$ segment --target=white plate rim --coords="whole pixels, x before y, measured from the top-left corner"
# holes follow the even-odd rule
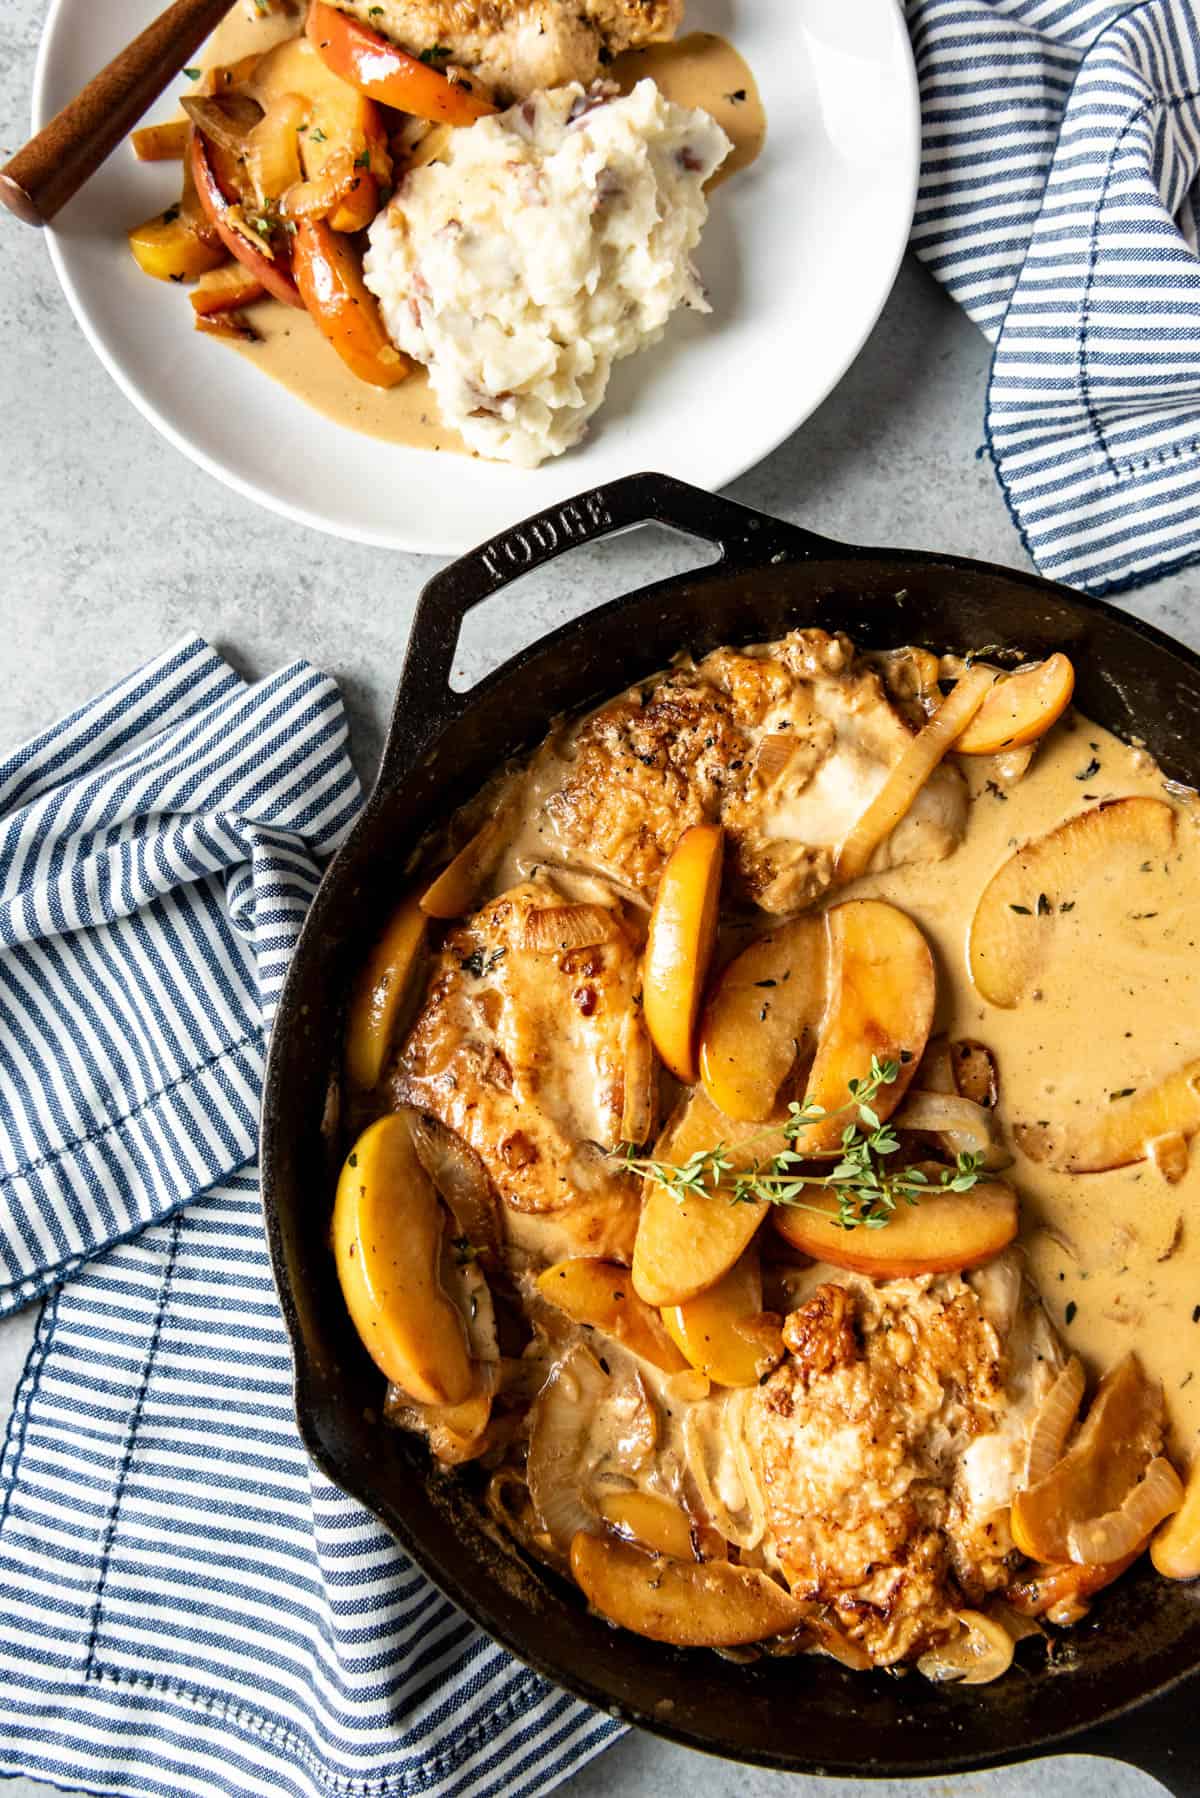
[[[150,399],[103,342],[70,271],[60,238],[51,225],[44,232],[51,264],[74,317],[92,351],[122,394],[159,434],[194,465],[248,501],[292,523],[338,539],[375,548],[449,558],[465,553],[461,539],[415,545],[396,531],[374,530],[297,504],[257,484],[206,451]],[[905,208],[895,210],[896,232],[875,308],[868,311],[857,337],[846,342],[841,357],[832,361],[824,384],[817,387],[804,413],[783,429],[772,433],[747,456],[739,454],[713,478],[711,491],[720,491],[768,457],[817,411],[854,363],[879,320],[897,278],[908,242],[918,194],[921,153],[921,114],[917,73],[910,45],[899,61],[905,84],[905,145],[909,175]],[[53,116],[47,98],[51,58],[63,17],[78,0],[52,0],[40,36],[34,71],[30,121],[36,135]],[[897,23],[907,45],[903,13],[897,8]]]

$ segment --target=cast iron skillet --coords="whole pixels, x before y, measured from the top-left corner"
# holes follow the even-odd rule
[[[1200,1593],[1141,1570],[1120,1582],[1070,1636],[1058,1666],[970,1690],[848,1671],[811,1657],[736,1667],[704,1652],[681,1653],[613,1630],[585,1610],[578,1592],[510,1556],[482,1533],[478,1500],[465,1480],[433,1475],[417,1439],[378,1423],[382,1381],[352,1333],[326,1245],[334,1174],[321,1123],[338,1058],[343,996],[364,951],[396,900],[404,863],[422,833],[475,791],[503,759],[541,739],[552,714],[578,710],[663,666],[678,652],[772,638],[799,624],[844,629],[863,646],[923,645],[960,651],[1001,644],[1034,656],[1062,648],[1076,663],[1080,708],[1119,734],[1144,740],[1169,777],[1200,785],[1200,658],[1153,629],[1099,602],[1025,574],[947,556],[846,547],[655,474],[623,479],[520,525],[437,574],[421,595],[378,781],[352,834],[325,877],[302,934],[279,1008],[267,1071],[262,1150],[266,1220],[283,1311],[295,1350],[298,1423],[311,1456],[331,1479],[376,1514],[428,1575],[480,1626],[541,1674],[615,1716],[697,1748],[783,1770],[850,1776],[944,1774],[1066,1749],[1117,1754],[1159,1775],[1177,1794],[1200,1798],[1192,1706],[1200,1701]],[[465,696],[449,690],[452,660],[465,614],[521,574],[582,542],[652,519],[720,546],[711,567],[618,597],[525,650]]]

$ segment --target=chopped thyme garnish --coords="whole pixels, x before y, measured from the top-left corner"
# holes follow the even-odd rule
[[[1075,775],[1076,780],[1082,782],[1091,778],[1101,770],[1101,763],[1094,755],[1087,766],[1080,772]]]
[[[980,1180],[981,1155],[960,1153],[954,1167],[943,1167],[936,1182],[920,1167],[912,1165],[893,1170],[885,1164],[900,1148],[899,1138],[888,1124],[881,1122],[873,1103],[880,1090],[898,1080],[901,1062],[873,1058],[869,1077],[848,1082],[849,1101],[835,1111],[792,1103],[783,1133],[790,1147],[742,1171],[735,1171],[729,1145],[721,1141],[711,1149],[697,1151],[680,1165],[637,1156],[635,1145],[625,1143],[612,1152],[632,1171],[643,1174],[673,1193],[678,1200],[726,1192],[731,1204],[764,1202],[809,1211],[844,1230],[885,1228],[902,1202],[915,1207],[929,1193],[971,1191]],[[793,1147],[798,1136],[808,1125],[853,1112],[857,1117],[841,1131],[840,1158],[829,1173],[806,1171],[804,1156]],[[838,1209],[835,1217],[803,1197],[809,1188],[824,1188],[836,1197]],[[777,1135],[771,1127],[737,1146],[743,1150],[755,1141]]]

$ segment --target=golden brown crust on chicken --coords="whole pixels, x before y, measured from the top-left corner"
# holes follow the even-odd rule
[[[956,1631],[956,1610],[1005,1585],[1011,1548],[1006,1510],[1018,1456],[995,1457],[1007,1470],[973,1482],[966,1471],[979,1447],[1023,1440],[1050,1379],[1055,1346],[1047,1330],[1032,1334],[1014,1318],[1000,1330],[981,1295],[959,1275],[875,1284],[860,1276],[818,1269],[827,1276],[784,1324],[790,1355],[756,1394],[748,1416],[748,1431],[767,1511],[768,1541],[792,1592],[822,1608],[880,1666],[910,1659]],[[1047,1356],[1045,1374],[1032,1379],[1028,1362],[1037,1352]],[[1023,1315],[1034,1302],[1026,1293],[1017,1300]]]
[[[648,898],[680,833],[698,822],[720,822],[726,829],[731,881],[740,895],[772,913],[789,913],[811,902],[836,883],[836,849],[911,737],[911,729],[888,698],[877,672],[856,659],[849,640],[817,630],[797,630],[763,652],[720,649],[606,705],[577,726],[565,739],[563,778],[542,800],[546,826],[568,859],[586,862]],[[956,769],[939,768],[885,850],[884,861],[935,859],[952,852],[965,828],[966,791]]]
[[[451,62],[478,75],[503,103],[524,98],[538,89],[573,82],[590,83],[622,50],[672,38],[683,16],[683,0],[508,0],[336,0],[337,4],[415,55],[448,50]]]
[[[571,906],[544,877],[513,887],[449,933],[434,966],[426,997],[390,1078],[394,1101],[429,1113],[466,1141],[482,1161],[506,1206],[519,1213],[575,1212],[579,1253],[603,1253],[630,1237],[630,1215],[636,1216],[636,1186],[603,1152],[620,1139],[624,1091],[624,1029],[640,985],[637,936],[620,906]]]

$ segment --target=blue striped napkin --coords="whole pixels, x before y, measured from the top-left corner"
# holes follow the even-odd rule
[[[1011,513],[1036,564],[1050,577],[1103,593],[1139,585],[1200,558],[1200,261],[1197,256],[1200,156],[1200,8],[1190,0],[906,0],[922,98],[924,160],[912,244],[995,344],[986,409],[987,440]]]
[[[289,1353],[269,1271],[254,1158],[265,1033],[322,858],[337,846],[360,804],[335,685],[303,662],[251,686],[193,636],[0,764],[0,1313],[49,1290],[0,1463],[0,1775],[26,1773],[73,1787],[152,1798],[369,1798],[544,1793],[614,1736],[617,1725],[545,1684],[481,1635],[433,1589],[372,1518],[312,1469],[294,1427]]]

